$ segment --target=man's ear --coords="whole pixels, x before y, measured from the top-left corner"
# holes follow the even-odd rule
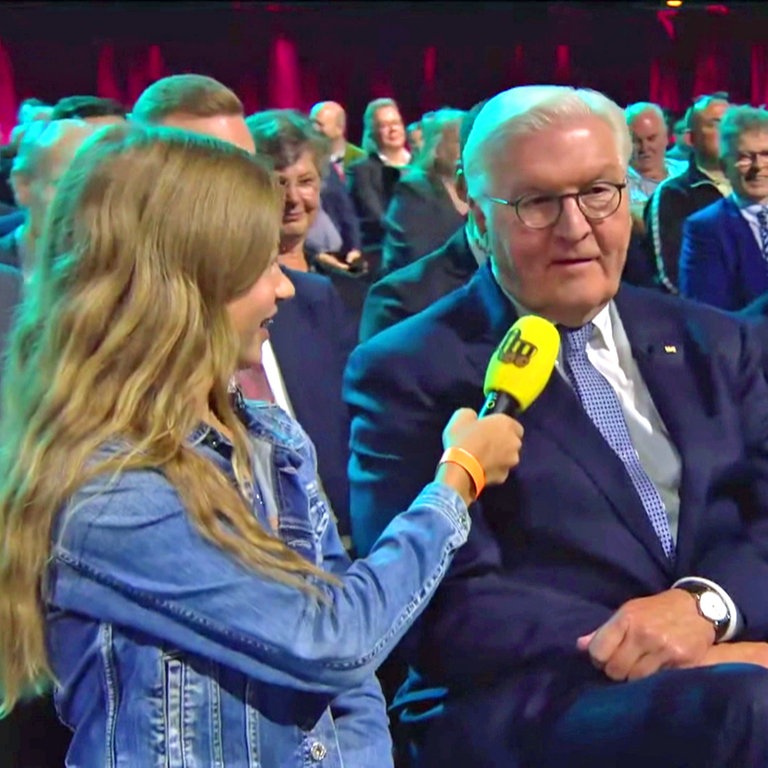
[[[477,234],[482,238],[483,242],[487,242],[488,235],[487,224],[487,220],[484,212],[482,208],[474,198],[467,196],[467,201],[470,213],[475,223]]]
[[[9,179],[11,188],[17,205],[21,208],[28,208],[30,195],[30,179],[28,175],[20,171],[12,171]]]
[[[686,130],[682,135],[683,143],[690,147],[693,147],[692,133],[690,130]]]

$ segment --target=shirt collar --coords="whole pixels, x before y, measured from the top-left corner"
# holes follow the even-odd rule
[[[738,208],[746,212],[755,214],[768,209],[768,204],[764,204],[758,203],[739,196],[735,191],[730,196]]]
[[[388,166],[392,165],[387,157],[383,154],[378,154],[379,159],[381,160],[383,164]],[[410,164],[412,157],[411,153],[406,149],[405,152],[407,158],[406,163],[402,166],[391,166],[399,168]]]

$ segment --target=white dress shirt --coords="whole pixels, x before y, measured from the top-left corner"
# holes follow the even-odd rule
[[[275,403],[295,419],[295,414],[292,408],[280,370],[279,365],[276,358],[269,339],[262,344],[262,363],[270,388],[275,399]]]

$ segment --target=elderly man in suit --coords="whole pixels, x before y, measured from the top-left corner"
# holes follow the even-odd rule
[[[396,703],[410,721],[419,768],[438,766],[719,766],[768,765],[768,602],[763,586],[768,578],[768,384],[763,374],[761,344],[750,327],[705,306],[619,283],[632,227],[625,179],[632,146],[622,110],[601,93],[553,86],[527,86],[500,93],[488,102],[476,120],[463,155],[470,209],[491,256],[467,285],[359,346],[350,358],[344,392],[353,414],[350,470],[354,536],[362,552],[426,477],[440,453],[440,426],[456,404],[480,405],[485,366],[512,322],[533,312],[558,325],[562,339],[561,357],[541,396],[520,418],[525,430],[521,463],[504,486],[482,497],[483,515],[404,649],[414,670]]]
[[[725,113],[721,126],[721,163],[734,192],[689,217],[684,225],[680,262],[680,286],[682,295],[728,310],[741,309],[768,291],[768,109],[745,106],[732,107]]]

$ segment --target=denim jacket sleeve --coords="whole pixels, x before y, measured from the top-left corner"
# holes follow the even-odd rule
[[[456,549],[466,541],[469,525],[467,510],[457,493],[435,482],[425,488],[408,510],[392,521],[366,559],[356,561],[343,573],[341,586],[317,583],[326,601],[258,575],[203,538],[190,521],[175,490],[156,472],[129,472],[95,494],[81,493],[66,511],[53,550],[48,599],[54,606],[145,632],[163,642],[217,661],[268,683],[334,695],[365,682],[421,612],[446,571]]]
[[[384,765],[384,755],[392,755],[393,747],[386,714],[386,702],[377,677],[372,673],[362,683],[339,694],[331,703],[330,707],[334,720],[341,753],[345,763],[355,766]],[[330,524],[323,535],[322,547],[324,555],[324,568],[342,577],[351,563],[340,539],[335,524]]]

